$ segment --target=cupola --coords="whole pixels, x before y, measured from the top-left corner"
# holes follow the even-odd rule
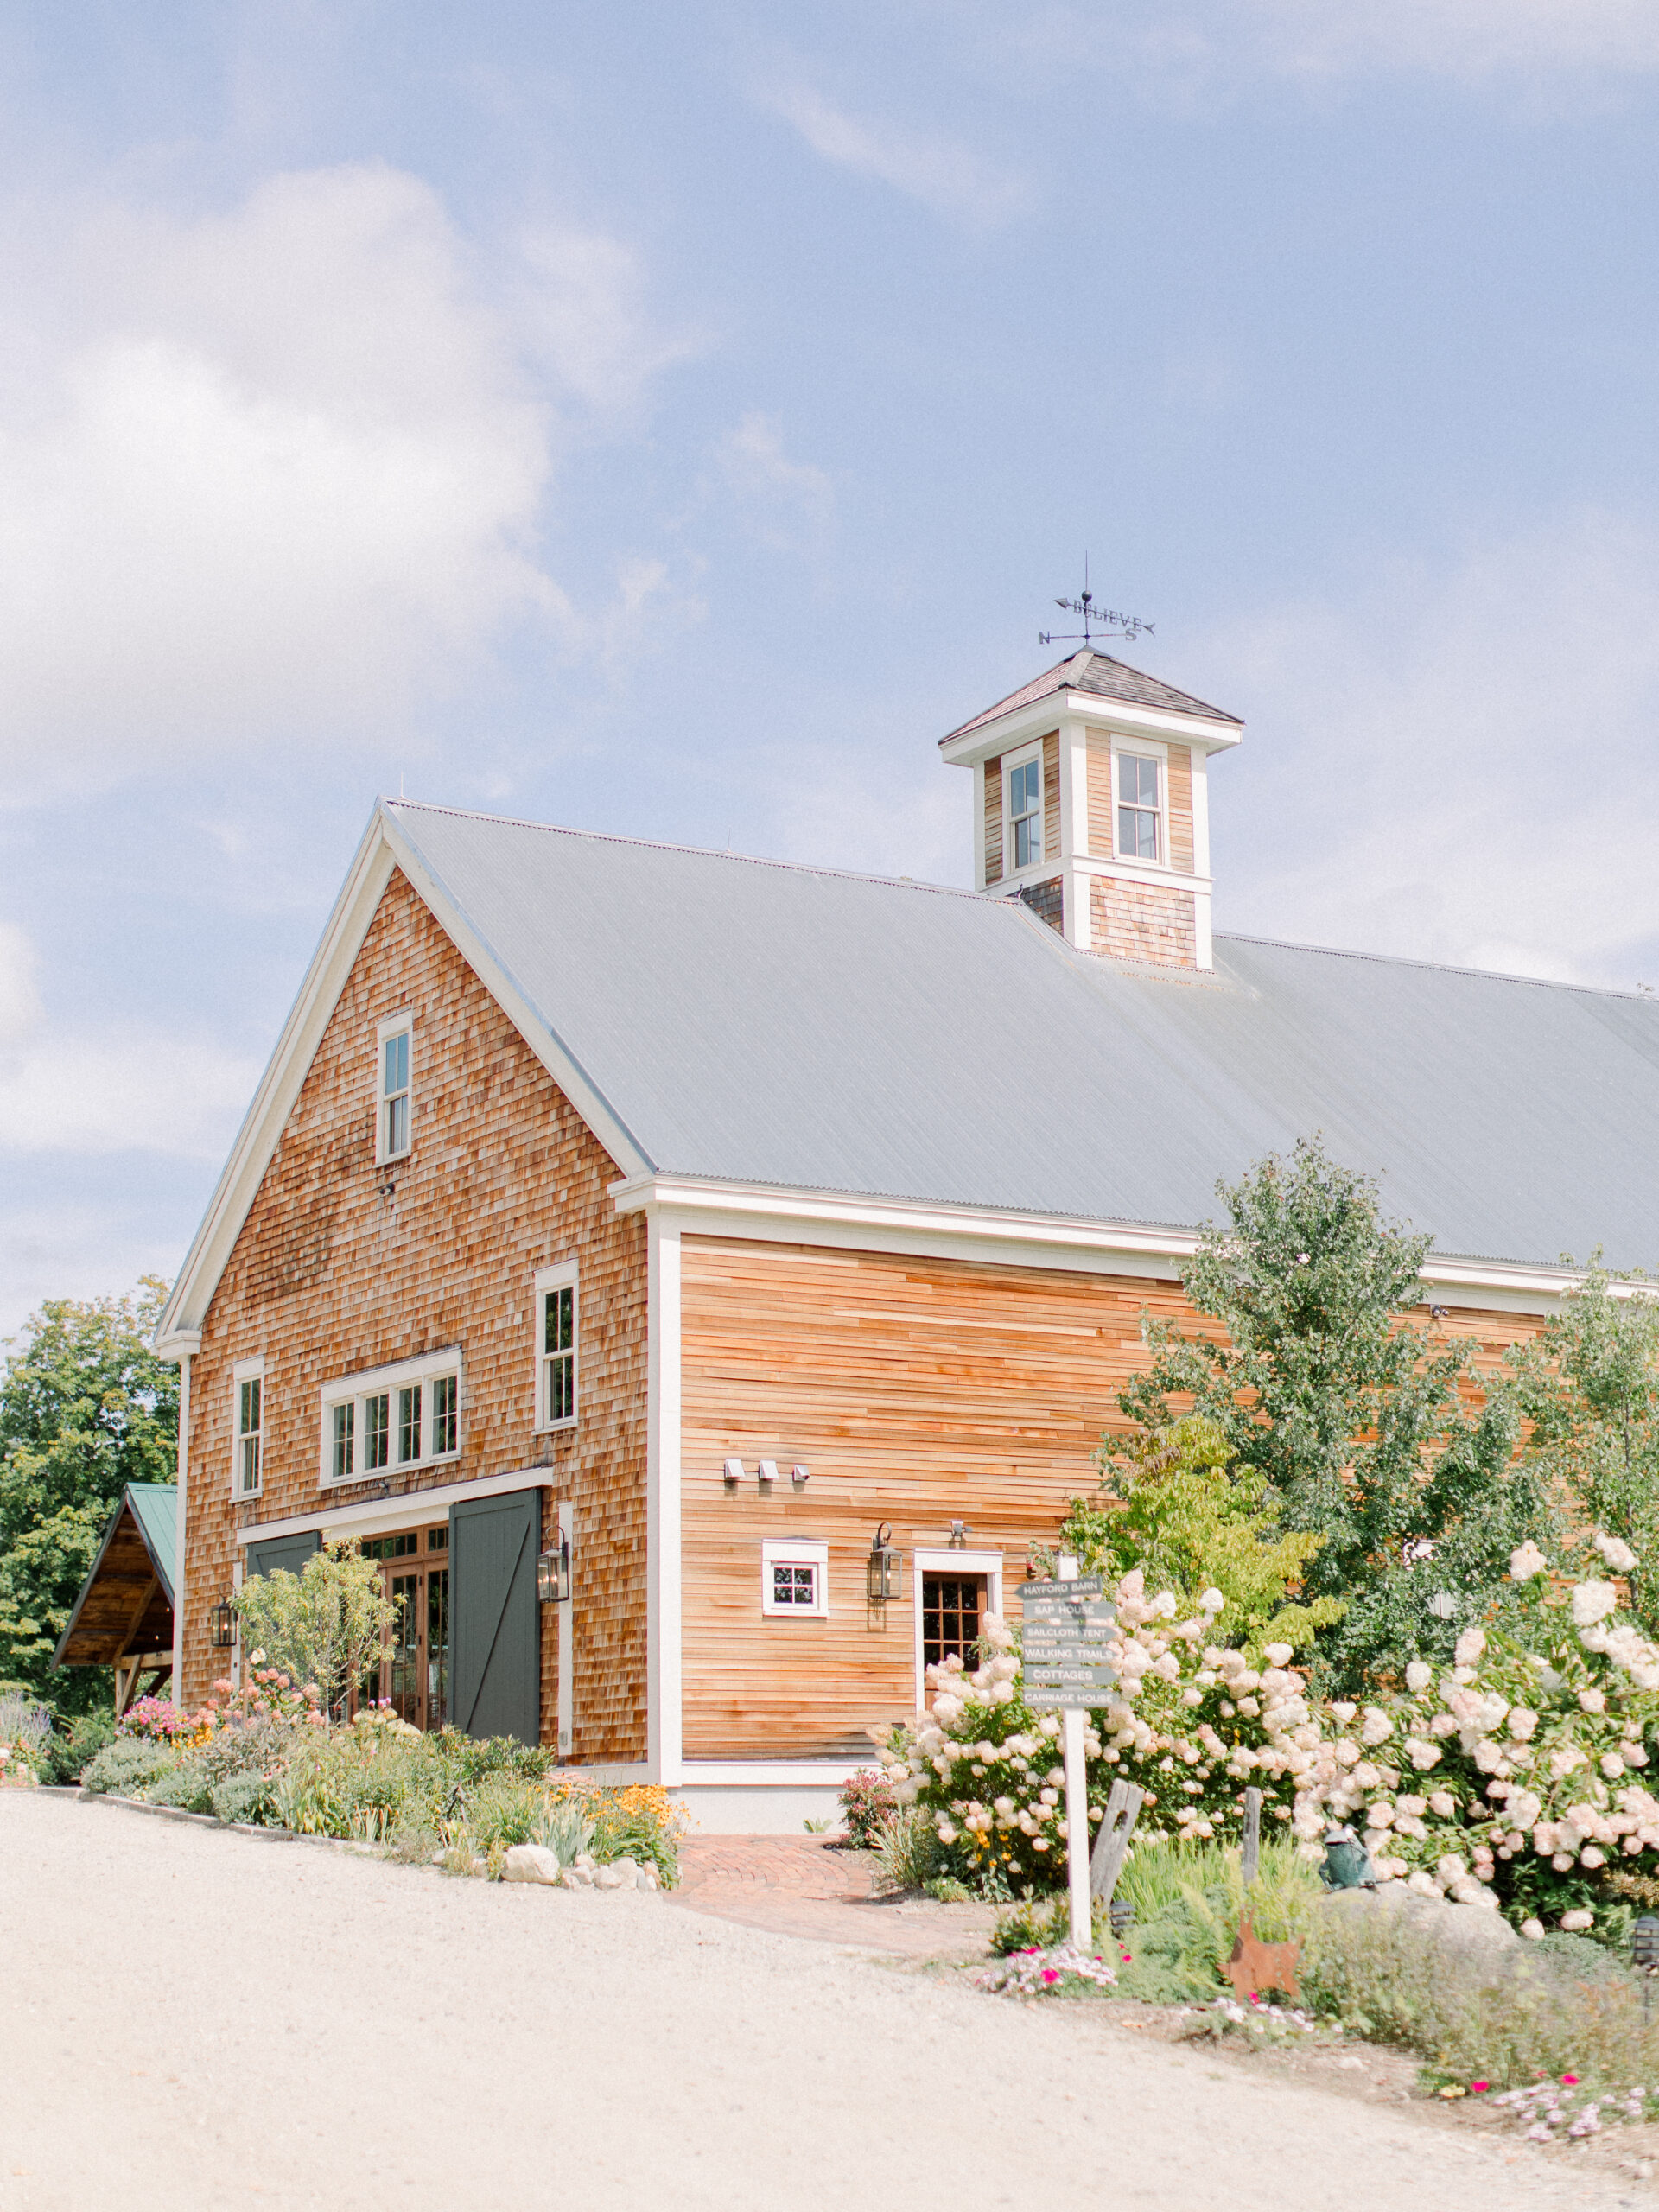
[[[975,780],[975,876],[977,889],[1020,898],[1078,950],[1113,957],[1208,970],[1212,963],[1207,797],[1208,759],[1240,741],[1240,721],[1087,645],[940,741],[944,760],[971,769]]]

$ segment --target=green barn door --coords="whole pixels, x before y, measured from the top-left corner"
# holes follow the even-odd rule
[[[451,1715],[455,1727],[475,1738],[509,1735],[533,1745],[540,1739],[540,1639],[535,1571],[540,1536],[541,1490],[533,1489],[451,1506],[449,1541],[451,1669]]]
[[[249,1545],[247,1551],[245,1578],[249,1580],[276,1571],[286,1571],[297,1576],[302,1573],[308,1560],[321,1548],[321,1535],[316,1530]]]

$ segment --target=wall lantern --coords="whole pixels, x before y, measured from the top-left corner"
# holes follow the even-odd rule
[[[215,1649],[230,1649],[234,1641],[234,1612],[231,1599],[227,1597],[208,1610],[207,1620],[212,1647]]]
[[[543,1552],[537,1559],[537,1589],[538,1600],[543,1604],[559,1604],[568,1601],[571,1595],[569,1544],[567,1537],[561,1536],[557,1548]]]
[[[967,1537],[971,1532],[969,1525],[960,1520],[951,1521],[948,1548],[961,1550],[965,1549]]]
[[[884,1522],[879,1525],[873,1540],[867,1563],[867,1596],[871,1605],[882,1606],[898,1596],[901,1554],[890,1542],[891,1525]]]

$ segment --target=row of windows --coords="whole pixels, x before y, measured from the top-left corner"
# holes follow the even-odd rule
[[[1110,757],[1116,790],[1116,856],[1156,862],[1165,859],[1164,815],[1164,763],[1158,758],[1114,747]],[[1005,764],[1008,851],[1013,872],[1041,863],[1045,855],[1041,747]]]
[[[327,1488],[435,1465],[458,1458],[461,1442],[462,1366],[460,1348],[451,1347],[396,1366],[337,1378],[322,1385],[320,1402],[320,1483]],[[574,1264],[543,1270],[535,1278],[537,1362],[534,1380],[534,1424],[537,1430],[569,1429],[576,1423],[578,1402],[578,1287]],[[262,1493],[268,1395],[264,1359],[239,1362],[233,1370],[234,1416],[232,1491],[236,1498],[251,1498]]]

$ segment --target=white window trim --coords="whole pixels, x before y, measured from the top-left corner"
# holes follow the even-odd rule
[[[261,1355],[234,1363],[232,1373],[231,1492],[233,1503],[256,1498],[262,1496],[268,1408],[265,1390],[265,1358]],[[239,1485],[243,1437],[240,1427],[241,1387],[245,1381],[257,1380],[261,1383],[259,1440],[259,1479],[252,1488],[245,1490]]]
[[[377,1165],[387,1165],[408,1158],[412,1150],[415,1058],[413,1047],[413,1012],[407,1009],[382,1020],[377,1026],[373,1084],[375,1125],[375,1155]],[[383,1090],[385,1046],[388,1040],[404,1033],[410,1039],[407,1128],[409,1142],[397,1154],[388,1151],[385,1141],[385,1100]]]
[[[539,1269],[535,1274],[533,1313],[535,1432],[539,1433],[563,1433],[577,1427],[582,1403],[581,1342],[582,1306],[578,1262],[570,1261]],[[572,1341],[572,1401],[575,1410],[568,1416],[555,1421],[549,1415],[544,1342],[546,1294],[567,1287],[573,1290]]]
[[[918,1549],[912,1555],[914,1657],[917,1709],[925,1710],[926,1700],[925,1671],[923,1660],[924,1643],[923,1581],[924,1573],[950,1573],[985,1575],[987,1585],[986,1611],[1002,1616],[1003,1558],[1001,1553],[948,1548]]]
[[[1002,766],[1003,880],[1016,876],[1035,875],[1056,864],[1050,860],[1042,739],[1038,740],[1004,757]],[[1041,853],[1039,859],[1020,868],[1014,865],[1014,828],[1011,798],[1012,775],[1015,769],[1035,760],[1039,772],[1039,804],[1037,811]]]
[[[793,1541],[768,1541],[762,1543],[761,1591],[763,1614],[771,1618],[824,1618],[829,1617],[828,1569],[829,1548],[827,1542]],[[774,1565],[798,1566],[810,1565],[817,1569],[815,1584],[816,1603],[810,1607],[776,1605],[772,1599],[772,1570]]]
[[[461,1346],[452,1345],[387,1367],[333,1378],[320,1387],[319,1485],[325,1490],[341,1490],[365,1483],[384,1481],[403,1473],[457,1464],[463,1444],[462,1418],[466,1405],[464,1367]],[[389,1413],[393,1451],[385,1466],[368,1470],[362,1462],[366,1436],[365,1401],[385,1392],[394,1399]],[[394,1447],[397,1427],[396,1391],[415,1383],[422,1384],[420,1452],[416,1459],[398,1459]],[[455,1450],[438,1454],[430,1449],[434,1408],[432,1384],[449,1374],[457,1381]],[[333,1472],[333,1408],[347,1402],[355,1405],[353,1473],[335,1480]]]
[[[1111,856],[1116,863],[1141,869],[1168,874],[1168,747],[1159,741],[1141,739],[1124,740],[1114,734],[1111,746]],[[1119,843],[1119,814],[1121,785],[1118,762],[1125,755],[1154,760],[1159,769],[1159,804],[1157,809],[1157,855],[1151,860],[1122,851]]]

